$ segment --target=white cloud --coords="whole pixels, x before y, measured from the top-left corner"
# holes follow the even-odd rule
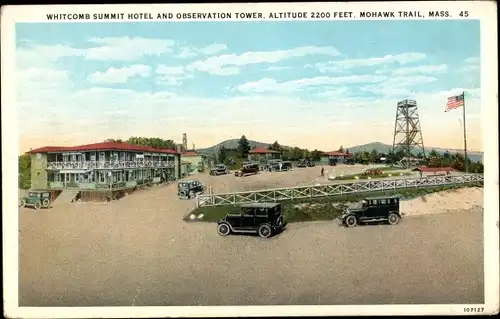
[[[268,71],[279,71],[287,69],[291,69],[290,68],[289,66],[270,66],[265,70]]]
[[[334,77],[329,77],[325,76],[309,78],[305,78],[297,80],[282,82],[278,82],[274,79],[266,78],[254,82],[250,82],[237,86],[235,89],[242,92],[275,92],[279,91],[284,92],[290,92],[298,90],[302,88],[312,86],[335,85],[341,85],[359,83],[375,83],[383,81],[387,79],[385,76],[361,75],[352,75],[354,76]]]
[[[185,58],[190,58],[195,57],[201,54],[202,55],[212,55],[227,50],[227,46],[224,44],[214,43],[207,46],[200,48],[195,48],[187,46],[185,47],[181,47],[179,53],[175,56],[178,58],[184,59]]]
[[[88,60],[115,61],[130,61],[138,59],[144,56],[159,55],[166,53],[171,52],[174,45],[173,40],[132,37],[109,37],[105,38],[91,38],[87,40],[93,46],[89,48],[76,48],[66,45],[38,45],[28,42],[27,46],[17,49],[16,56],[16,62],[18,67],[23,68],[28,68],[38,66],[45,66],[49,67],[54,62],[66,57],[70,57],[81,56]]]
[[[177,56],[179,58],[187,58],[196,57],[198,54],[195,49],[188,47],[183,47],[181,51]]]
[[[462,73],[474,72],[478,72],[480,69],[480,61],[479,57],[469,57],[463,61],[463,65],[457,70]]]
[[[466,64],[479,64],[480,62],[480,58],[478,57],[470,57],[464,60],[465,65]]]
[[[185,70],[183,66],[172,66],[158,65],[156,69],[156,73],[158,74],[165,75],[181,75],[185,73]]]
[[[410,75],[415,74],[430,74],[443,73],[448,69],[447,65],[441,64],[443,65],[425,65],[412,67],[408,67],[393,69],[384,69],[375,71],[378,74],[384,74],[389,73],[393,75],[402,76]]]
[[[330,47],[305,46],[292,49],[271,51],[249,51],[242,54],[229,54],[218,56],[210,57],[204,60],[196,61],[187,66],[189,70],[204,72],[220,75],[230,75],[236,73],[236,67],[239,67],[251,64],[268,63],[275,63],[285,59],[310,55],[323,55],[336,56],[340,54],[336,48]],[[221,69],[228,68],[229,66],[230,70],[221,71]]]
[[[93,60],[104,60],[127,61],[134,60],[146,56],[154,55],[158,56],[172,51],[174,45],[174,41],[167,39],[144,38],[138,37],[107,37],[103,38],[91,38],[87,41],[101,45],[97,47],[86,49],[85,55],[86,59]]]
[[[424,54],[420,53],[409,52],[396,55],[386,55],[382,57],[363,58],[355,59],[348,59],[342,60],[332,61],[325,63],[317,63],[316,66],[319,71],[323,73],[333,71],[338,71],[349,70],[355,68],[380,66],[385,65],[396,64],[403,65],[418,61],[424,60],[428,57]]]
[[[411,97],[417,92],[414,87],[418,85],[426,84],[431,83],[437,80],[436,78],[427,76],[399,76],[388,78],[387,80],[377,84],[363,87],[360,89],[363,91],[369,92],[389,98],[400,97],[400,96]]]
[[[349,88],[345,87],[341,87],[339,88],[335,88],[324,91],[317,94],[319,96],[318,97],[331,99],[335,98],[336,99],[341,98],[346,98],[349,94]]]
[[[19,68],[27,68],[34,67],[45,66],[60,59],[65,57],[78,56],[84,56],[84,50],[72,48],[72,47],[64,45],[31,45],[27,47],[18,48],[16,54],[16,63]]]
[[[215,43],[199,49],[199,52],[204,55],[210,55],[214,54],[227,50],[227,46],[224,44]]]
[[[126,83],[130,78],[135,77],[149,77],[151,74],[151,67],[144,65],[133,65],[129,67],[117,68],[110,68],[104,72],[95,72],[89,76],[89,82],[95,84],[111,84]]]
[[[191,78],[192,76],[186,72],[185,67],[181,66],[172,66],[158,65],[156,69],[157,76],[156,81],[159,85],[170,86],[178,85],[182,84],[184,79]]]

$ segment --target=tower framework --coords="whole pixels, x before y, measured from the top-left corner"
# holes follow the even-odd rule
[[[393,146],[393,154],[402,154],[405,159],[407,159],[401,163],[408,169],[414,162],[418,161],[417,157],[422,156],[425,158],[425,152],[417,105],[416,100],[404,100],[397,103],[397,108],[394,133]]]

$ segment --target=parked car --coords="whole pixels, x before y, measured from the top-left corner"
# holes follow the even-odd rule
[[[347,165],[354,165],[355,163],[354,159],[351,157],[349,157],[345,159],[343,163]]]
[[[272,172],[277,171],[288,171],[292,169],[292,163],[289,161],[275,160],[271,160],[264,166],[264,170]]]
[[[43,208],[49,208],[51,204],[52,200],[52,197],[51,192],[45,191],[29,191],[20,201],[20,207],[32,207],[36,209],[37,210]]]
[[[309,159],[303,159],[298,162],[297,167],[314,167],[315,165],[314,161],[313,161]]]
[[[248,164],[244,164],[240,169],[235,172],[235,176],[243,177],[244,176],[249,175],[253,175],[258,174],[259,170],[259,164],[257,163],[246,163]]]
[[[204,192],[205,188],[203,184],[197,180],[184,180],[178,182],[178,197],[181,199],[190,199],[195,198],[197,194],[200,194]]]
[[[216,176],[219,175],[224,175],[229,173],[228,169],[227,169],[226,165],[223,164],[219,164],[210,170],[210,175]]]
[[[226,236],[232,233],[250,233],[257,234],[261,237],[268,238],[277,233],[282,231],[286,228],[287,223],[284,219],[282,212],[282,208],[280,203],[253,203],[241,205],[239,213],[233,214],[228,214],[222,219],[218,221],[217,230],[218,234],[222,236]]]
[[[361,223],[380,222],[387,222],[392,225],[397,225],[404,213],[400,213],[400,198],[397,196],[389,196],[387,197],[368,197],[363,200],[360,208],[345,208],[339,220],[339,223],[348,227],[353,227]]]

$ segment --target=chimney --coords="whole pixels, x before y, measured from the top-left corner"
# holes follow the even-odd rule
[[[182,144],[185,150],[186,150],[188,145],[187,144],[187,134],[185,133],[183,133],[182,142]]]

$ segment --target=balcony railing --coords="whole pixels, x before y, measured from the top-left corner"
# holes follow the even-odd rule
[[[171,168],[175,167],[175,162],[171,161],[93,161],[79,162],[73,161],[75,162],[47,162],[47,169],[57,170],[60,169],[118,169],[141,168]]]

